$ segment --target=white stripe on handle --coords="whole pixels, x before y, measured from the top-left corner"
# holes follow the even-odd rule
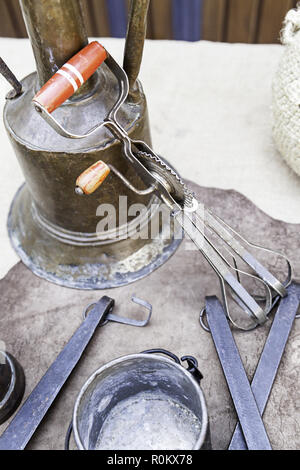
[[[59,74],[68,80],[71,84],[74,90],[74,94],[78,89],[80,87],[78,87],[76,82],[68,73],[63,70],[59,69],[57,73]]]

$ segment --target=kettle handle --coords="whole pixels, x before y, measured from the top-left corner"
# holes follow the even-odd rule
[[[56,73],[38,92],[33,98],[33,102],[36,106],[38,112],[41,108],[45,109],[50,114],[60,106],[76,92],[95,72],[102,63],[108,58],[108,54],[104,47],[97,41],[93,41],[85,47],[74,56],[56,72]]]

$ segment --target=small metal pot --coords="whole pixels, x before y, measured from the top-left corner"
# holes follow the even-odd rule
[[[188,368],[183,367],[176,356],[164,350],[156,349],[119,358],[98,369],[87,381],[81,390],[75,404],[72,422],[66,440],[67,449],[70,435],[73,426],[76,445],[81,450],[181,450],[206,449],[210,448],[210,442],[207,409],[200,383],[202,376],[197,367],[197,360],[190,356],[185,356],[180,360],[188,362]],[[160,356],[161,352],[175,360]]]
[[[0,350],[0,424],[2,424],[9,419],[18,407],[23,397],[25,388],[25,377],[23,369],[17,360],[7,352]]]

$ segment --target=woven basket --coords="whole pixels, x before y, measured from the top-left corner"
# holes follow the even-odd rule
[[[276,145],[281,154],[288,164],[296,173],[300,175],[300,6],[298,5],[297,9],[289,11],[285,18],[284,27],[282,31],[282,43],[286,46],[277,72],[274,78],[273,85],[273,113],[274,121],[273,134]]]

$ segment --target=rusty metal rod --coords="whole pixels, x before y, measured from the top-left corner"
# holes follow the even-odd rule
[[[127,31],[125,49],[123,67],[127,74],[129,79],[130,93],[134,93],[136,86],[136,82],[140,69],[142,59],[147,28],[147,17],[150,1],[151,0],[132,0],[130,7],[128,27]]]
[[[10,95],[6,97],[12,98],[17,96],[21,94],[22,92],[22,85],[1,57],[0,58],[0,72],[13,88],[13,90],[8,94]]]

